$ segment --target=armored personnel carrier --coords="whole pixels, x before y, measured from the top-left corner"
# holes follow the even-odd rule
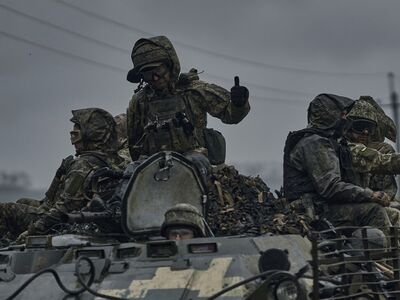
[[[245,235],[214,237],[210,231],[208,237],[179,240],[167,240],[159,235],[166,210],[178,203],[187,203],[196,207],[206,216],[208,201],[204,179],[193,164],[183,156],[173,152],[159,152],[138,165],[133,164],[127,168],[116,193],[120,198],[120,222],[123,232],[100,234],[66,234],[47,236],[29,236],[25,245],[13,245],[0,250],[0,299],[9,299],[181,299],[239,299],[255,300],[268,299],[285,300],[316,299],[399,299],[399,262],[397,238],[398,232],[394,227],[390,247],[380,240],[371,248],[370,240],[378,240],[365,229],[360,229],[361,236],[347,237],[342,229],[330,229],[305,237],[298,235],[275,235],[267,234],[256,236]],[[83,221],[97,220],[116,216],[109,212],[81,214]],[[361,241],[357,247],[352,244],[352,240]]]

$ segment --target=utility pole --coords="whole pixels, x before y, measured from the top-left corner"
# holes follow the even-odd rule
[[[394,74],[391,72],[388,73],[389,88],[391,103],[392,108],[393,112],[393,116],[396,127],[396,149],[399,154],[400,150],[400,144],[398,130],[399,132],[399,122],[398,107],[399,105],[398,100],[398,96],[395,90],[394,83]]]
[[[399,152],[400,148],[399,133],[398,135],[399,126],[398,105],[399,105],[398,100],[398,96],[395,90],[394,83],[394,73],[389,71],[388,75],[389,91],[390,95],[391,103],[390,102],[392,108],[394,121],[396,126],[396,150],[398,154]],[[395,176],[397,185],[399,188],[400,184],[400,181],[399,176]],[[398,189],[396,194],[396,198],[400,198],[400,189]]]

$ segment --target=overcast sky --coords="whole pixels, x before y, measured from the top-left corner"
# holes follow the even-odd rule
[[[209,0],[196,1],[186,0],[144,0],[138,1],[112,0],[0,0],[0,137],[1,141],[0,170],[29,172],[35,187],[47,187],[62,158],[74,152],[69,140],[71,109],[100,106],[115,115],[125,111],[135,86],[126,81],[126,73],[131,68],[130,51],[136,39],[157,35],[166,35],[173,41],[181,61],[182,72],[194,67],[203,72],[202,79],[230,88],[233,84],[233,77],[239,74],[242,84],[249,86],[252,111],[239,125],[225,125],[213,118],[209,117],[209,126],[222,130],[227,140],[227,161],[237,163],[245,173],[249,164],[255,172],[263,172],[276,182],[281,169],[283,144],[288,132],[305,127],[307,103],[318,93],[327,92],[357,98],[361,95],[371,95],[388,104],[387,72],[392,71],[400,77],[400,1],[352,0],[333,1],[309,0],[277,1]],[[395,84],[400,88],[398,79]]]

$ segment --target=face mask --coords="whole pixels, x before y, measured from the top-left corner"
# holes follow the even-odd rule
[[[70,139],[72,144],[75,144],[81,141],[82,139],[81,135],[81,131],[79,130],[74,130],[70,131]]]

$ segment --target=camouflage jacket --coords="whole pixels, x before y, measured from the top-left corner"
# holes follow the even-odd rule
[[[121,141],[120,144],[118,151],[118,155],[125,160],[124,164],[127,165],[132,162],[132,160],[130,156],[129,151],[127,139],[124,139],[124,141]]]
[[[198,80],[193,80],[190,84],[178,86],[176,90],[177,95],[182,97],[190,117],[189,119],[194,127],[194,134],[198,140],[199,146],[204,147],[204,140],[203,131],[207,125],[207,113],[218,118],[223,122],[229,124],[234,124],[238,123],[248,114],[250,107],[248,101],[244,106],[240,107],[235,106],[230,100],[230,93],[225,89],[217,85],[208,83]],[[128,141],[130,153],[133,160],[137,159],[141,155],[148,155],[143,150],[141,142],[145,133],[144,127],[146,126],[148,109],[148,104],[152,99],[149,88],[145,87],[133,96],[127,112],[128,124]]]
[[[38,209],[37,211],[42,213],[48,210],[54,206],[55,202],[60,196],[61,192],[64,190],[65,180],[66,175],[69,171],[71,165],[74,160],[74,156],[71,155],[62,160],[60,167],[57,170],[50,185],[48,189],[45,193],[45,197],[41,200],[29,198],[24,197],[17,200],[16,203],[21,204],[27,205]]]
[[[395,153],[393,147],[386,143],[379,143],[369,143],[368,147],[360,143],[349,143],[353,159],[353,164],[356,170],[362,174],[363,187],[368,187],[376,191],[385,191],[390,197],[394,198],[397,192],[397,186],[396,181],[393,175],[400,173],[400,155]]]
[[[400,155],[395,153],[384,153],[373,148],[360,143],[349,143],[350,148],[352,153],[353,160],[353,164],[357,171],[361,173],[389,174],[400,174]]]
[[[370,201],[373,191],[367,188],[363,188],[354,184],[343,181],[341,171],[340,162],[332,138],[324,137],[317,134],[311,134],[303,138],[295,145],[288,158],[290,166],[297,172],[297,176],[292,176],[291,180],[302,180],[313,188],[309,192],[317,195],[322,200],[332,203],[357,202],[365,202]]]
[[[62,190],[58,194],[54,206],[29,228],[29,234],[42,234],[47,233],[50,228],[56,224],[63,222],[63,214],[80,210],[85,207],[90,199],[85,190],[89,183],[91,175],[97,170],[103,167],[108,167],[115,170],[123,170],[125,167],[125,161],[117,155],[111,156],[100,152],[88,151],[81,154],[72,162],[68,171],[66,174]]]

